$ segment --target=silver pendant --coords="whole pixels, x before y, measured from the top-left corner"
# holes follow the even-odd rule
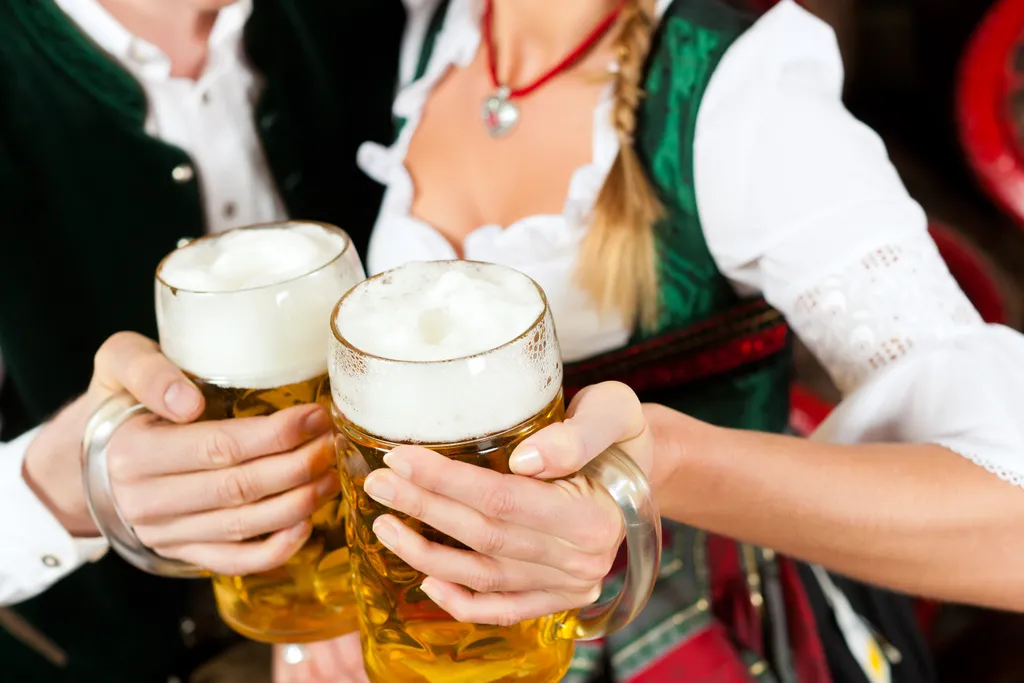
[[[504,136],[511,132],[518,122],[520,114],[518,106],[509,99],[510,89],[502,85],[495,94],[487,98],[483,103],[481,111],[482,118],[489,133],[492,137],[499,138]]]

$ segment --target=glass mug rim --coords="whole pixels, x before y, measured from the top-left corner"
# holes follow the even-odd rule
[[[350,235],[340,227],[321,221],[285,219],[284,220],[237,226],[220,232],[206,235],[193,239],[186,244],[175,248],[160,259],[155,271],[155,279],[160,286],[172,291],[175,295],[183,293],[190,295],[215,297],[220,296],[235,295],[281,287],[314,275],[328,268],[343,258],[354,248]],[[212,241],[237,232],[252,230],[290,228],[304,225],[315,226],[342,238],[343,242],[338,252],[325,263],[299,274],[271,283],[254,286],[215,291],[191,289],[172,285],[164,280],[162,274],[163,267],[170,258],[182,251],[205,242]]]
[[[533,278],[510,266],[487,262],[465,259],[438,259],[414,263],[422,263],[438,265],[467,264],[506,271],[511,271],[528,281],[538,293],[542,306],[538,315],[526,329],[511,339],[488,349],[471,354],[437,360],[402,360],[390,358],[368,352],[352,344],[338,329],[339,314],[344,303],[354,292],[365,284],[391,274],[394,268],[390,269],[369,277],[352,286],[339,300],[332,310],[330,324],[331,333],[335,341],[353,353],[377,362],[400,365],[435,366],[458,363],[490,355],[519,343],[544,322],[550,311],[549,302],[543,289]],[[553,329],[552,332],[557,340],[557,331]]]

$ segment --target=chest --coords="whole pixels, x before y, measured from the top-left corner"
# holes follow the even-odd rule
[[[528,216],[561,214],[576,170],[593,161],[594,111],[606,87],[594,74],[593,66],[602,60],[600,55],[591,58],[586,66],[554,78],[527,96],[512,98],[511,103],[518,112],[518,121],[508,134],[496,138],[484,123],[484,101],[495,93],[481,49],[466,67],[453,67],[436,86],[425,103],[418,121],[414,121],[405,164],[415,190],[411,208],[412,215],[436,228],[459,252],[466,237],[480,226],[508,226]]]
[[[579,80],[553,81],[520,102],[520,122],[510,137],[491,139],[481,119],[481,105],[494,91],[479,49],[478,23],[460,16],[462,5],[453,3],[448,26],[435,43],[428,39],[418,79],[400,93],[393,113],[406,124],[391,149],[367,146],[361,155],[361,166],[388,190],[372,236],[367,263],[369,272],[378,272],[412,261],[461,257],[509,265],[533,277],[545,290],[552,307],[565,360],[578,360],[623,346],[633,334],[617,316],[602,316],[575,280],[581,245],[594,207],[620,146],[613,120],[616,105],[606,78],[609,54],[596,56]],[[669,17],[657,31],[643,80],[645,96],[632,114],[638,116],[635,147],[666,211],[655,232],[661,306],[660,331],[685,328],[735,304],[736,297],[709,252],[697,212],[692,157],[698,104],[712,69],[710,57],[687,48],[693,33],[688,23]]]

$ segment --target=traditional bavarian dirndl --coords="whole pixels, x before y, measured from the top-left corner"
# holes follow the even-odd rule
[[[656,231],[661,307],[659,325],[650,335],[636,335],[626,347],[565,366],[566,401],[582,387],[605,380],[620,380],[633,388],[644,401],[660,403],[719,426],[781,433],[788,429],[791,347],[789,330],[781,315],[761,299],[741,299],[718,269],[706,245],[697,211],[693,175],[693,147],[698,109],[709,80],[724,52],[754,22],[751,14],[720,0],[676,0],[668,7],[654,36],[644,82],[645,97],[639,108],[636,148],[666,212]],[[578,643],[575,657],[563,683],[623,682],[634,683],[744,683],[752,681],[787,683],[866,683],[835,627],[830,610],[809,568],[766,549],[738,543],[680,524],[664,521],[662,572],[647,607],[635,622],[604,640]],[[886,638],[910,675],[899,676],[900,666],[893,666],[893,681],[931,681],[927,654],[915,627],[911,607],[887,594],[837,579],[845,591],[862,591],[850,599],[859,612],[899,633]],[[426,31],[415,78],[423,77],[446,15],[448,0],[442,0]],[[619,567],[605,581],[605,597],[617,593],[623,580]]]

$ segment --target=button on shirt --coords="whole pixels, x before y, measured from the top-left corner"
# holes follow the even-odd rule
[[[203,200],[207,231],[214,233],[242,225],[286,219],[286,210],[272,179],[253,120],[253,106],[260,93],[261,81],[247,64],[242,45],[242,31],[251,11],[251,0],[241,0],[220,11],[210,36],[208,58],[204,73],[196,80],[171,77],[171,62],[161,50],[131,34],[95,0],[56,0],[57,4],[96,45],[117,60],[141,84],[148,102],[145,132],[188,153],[191,162],[174,167],[166,182],[184,185],[198,181]],[[0,445],[0,605],[14,603],[38,594],[83,563],[101,556],[107,547],[103,538],[73,539],[25,484],[21,474],[25,453],[38,428],[9,443]]]

